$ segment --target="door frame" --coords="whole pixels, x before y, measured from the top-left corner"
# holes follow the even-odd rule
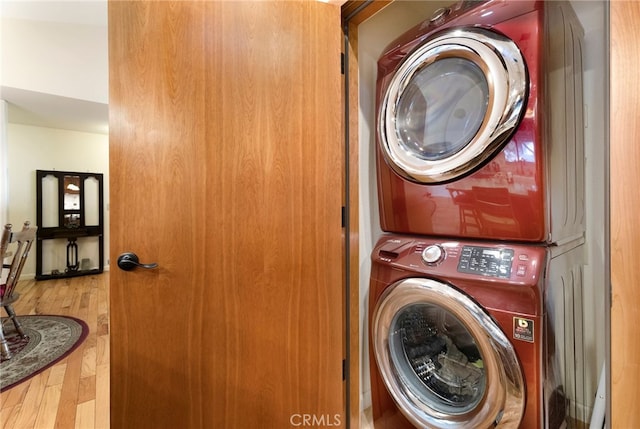
[[[388,0],[375,1],[371,0],[349,0],[341,6],[342,22],[342,34],[344,42],[342,57],[342,70],[344,77],[344,128],[345,150],[345,202],[347,210],[344,217],[346,238],[345,275],[346,287],[345,296],[347,336],[345,345],[346,373],[346,403],[349,428],[361,428],[361,387],[360,376],[363,367],[361,363],[362,352],[360,348],[363,331],[360,324],[359,257],[359,200],[359,178],[358,174],[360,162],[359,156],[358,109],[358,25],[392,2]]]

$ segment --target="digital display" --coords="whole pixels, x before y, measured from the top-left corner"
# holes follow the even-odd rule
[[[468,246],[464,246],[461,253],[457,269],[460,272],[464,273],[477,274],[494,277],[503,278],[509,278],[511,274],[512,263],[514,256],[514,249],[505,249]]]

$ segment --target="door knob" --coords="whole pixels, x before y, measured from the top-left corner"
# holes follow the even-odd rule
[[[155,268],[159,265],[157,263],[141,264],[138,257],[135,253],[127,252],[120,255],[117,260],[117,264],[119,268],[125,271],[130,271],[138,267],[147,269],[151,269]]]

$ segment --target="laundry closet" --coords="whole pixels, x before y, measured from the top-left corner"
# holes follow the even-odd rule
[[[436,224],[420,223],[426,216],[427,210],[417,218],[381,219],[380,213],[387,217],[392,210],[380,206],[377,178],[380,167],[381,153],[376,154],[380,120],[384,115],[377,106],[381,97],[377,92],[378,60],[391,42],[418,24],[442,17],[437,16],[455,5],[450,1],[394,1],[362,22],[357,27],[358,118],[359,166],[359,265],[361,352],[361,402],[363,411],[372,405],[372,389],[379,388],[370,384],[370,346],[370,319],[375,311],[371,296],[372,260],[384,253],[382,260],[397,267],[404,251],[418,265],[436,266],[445,260],[445,252],[456,256],[457,272],[463,266],[465,253],[485,264],[496,263],[478,255],[482,253],[492,255],[497,251],[514,250],[515,259],[530,260],[528,255],[519,255],[520,246],[528,239],[522,236],[507,237],[497,247],[486,241],[477,224],[462,225],[460,220],[447,233],[437,234],[438,218],[432,217]],[[568,412],[570,419],[588,422],[592,413],[600,376],[607,354],[605,294],[608,280],[607,250],[608,244],[606,190],[608,171],[606,147],[608,137],[605,119],[609,113],[605,104],[608,89],[607,50],[608,45],[606,4],[599,1],[569,2],[583,31],[582,45],[581,110],[574,112],[584,136],[584,153],[577,152],[584,160],[583,168],[571,172],[584,177],[584,239],[580,247],[579,269],[568,274],[570,278],[580,277],[579,286],[566,297],[564,291],[557,299],[570,308],[573,325],[565,340],[571,340],[570,361],[562,361],[563,369],[572,373],[569,389],[577,392],[569,401]],[[402,237],[389,237],[389,244],[376,242],[390,230],[401,233]],[[383,167],[393,163],[394,154],[385,155]],[[429,424],[422,420],[409,418],[414,425]],[[422,191],[436,188],[418,185],[414,188]],[[466,243],[467,237],[480,238],[479,242]],[[504,172],[504,183],[508,185],[511,174]],[[426,271],[425,277],[434,277],[437,271]],[[514,322],[527,323],[524,318],[514,317]],[[543,402],[549,403],[551,394],[547,392]],[[436,241],[429,234],[431,227],[436,233]],[[483,272],[484,278],[491,277],[492,273]],[[432,198],[431,192],[424,192],[426,198]],[[394,173],[386,173],[391,177],[400,170],[394,169]],[[420,181],[411,176],[408,182]],[[437,213],[435,200],[432,213]],[[396,404],[403,401],[394,396]],[[518,270],[509,264],[508,270]],[[401,82],[398,87],[409,86]],[[404,156],[401,149],[397,157]],[[461,410],[454,408],[453,414]]]

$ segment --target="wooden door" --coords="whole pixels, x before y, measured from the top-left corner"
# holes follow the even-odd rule
[[[640,181],[640,170],[638,166],[640,151],[638,144],[640,136],[640,83],[637,78],[640,65],[640,31],[637,24],[640,19],[640,3],[632,1],[611,1],[610,6],[610,167],[610,245],[611,277],[610,370],[607,378],[610,382],[607,396],[609,405],[607,423],[610,428],[640,428],[640,413],[636,407],[640,396],[640,363],[638,359],[640,352],[640,297],[637,287],[640,277],[638,266],[640,227],[638,220],[640,205],[637,188]]]
[[[337,6],[316,2],[109,2],[110,98],[111,321],[111,419],[113,427],[230,428],[283,428],[312,423],[316,426],[345,426],[342,362],[344,353],[343,286],[344,257],[341,212],[344,185],[340,59],[340,12]],[[143,263],[157,262],[157,269],[118,270],[115,262],[120,252],[135,252]]]

